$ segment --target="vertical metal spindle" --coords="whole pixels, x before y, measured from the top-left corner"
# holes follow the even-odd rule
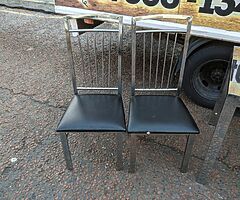
[[[93,76],[92,72],[93,74],[92,67],[90,59],[90,55],[89,42],[89,38],[88,33],[86,34],[87,40],[87,49],[88,57],[87,55],[88,59],[88,63],[90,71],[91,83],[92,87],[93,85]]]
[[[118,41],[118,94],[121,95],[122,95],[122,55],[123,39],[123,17],[120,17],[119,20],[119,24]]]
[[[104,86],[104,32],[102,32],[102,86]]]
[[[146,38],[146,34],[144,32],[143,41],[143,88],[145,88],[145,47],[146,49],[145,44]]]
[[[109,53],[108,68],[108,88],[110,85],[110,79],[111,65],[111,39],[112,35],[110,31],[109,36]]]
[[[166,63],[167,53],[169,38],[169,33],[167,33],[167,37],[166,42],[165,51],[164,60],[162,72],[161,83],[161,89],[163,86],[164,79],[165,69]]]
[[[94,34],[94,52],[95,56],[94,54],[95,59],[95,63],[96,77],[96,85],[98,88],[98,71],[97,56],[97,51],[96,40],[96,36],[97,32],[95,33]]]
[[[83,75],[83,82],[85,83],[86,82],[85,71],[85,66],[84,55],[83,54],[81,42],[80,36],[79,34],[78,39],[79,47],[81,59],[82,61]]]
[[[150,52],[150,60],[149,75],[149,82],[148,86],[150,89],[151,85],[151,79],[152,73],[151,75],[152,67],[152,58],[153,44],[153,33],[151,33],[151,45],[150,49],[151,47]]]
[[[182,86],[184,72],[185,66],[187,55],[191,33],[192,17],[188,17],[187,22],[187,29],[185,37],[184,46],[182,55],[181,68],[179,77],[178,88],[178,95],[180,94]]]
[[[73,86],[74,94],[78,94],[77,87],[75,71],[75,65],[74,61],[72,48],[71,41],[71,36],[69,30],[69,19],[66,18],[64,22],[65,30],[66,34],[66,38],[68,54],[70,61],[71,69],[70,67],[71,71],[71,75],[72,81]]]
[[[136,65],[136,22],[134,18],[132,18],[131,26],[132,28],[131,32],[132,36],[132,73],[131,88],[131,94],[132,96],[135,95],[135,89],[136,85],[135,81],[136,71],[135,69]]]
[[[171,58],[169,71],[168,75],[167,86],[168,89],[170,81],[172,71],[172,67],[173,61],[175,50],[177,39],[178,34],[176,32],[175,34],[174,44],[173,47],[172,54]]]
[[[161,43],[161,33],[160,31],[158,41],[158,45],[157,60],[156,72],[155,77],[155,88],[157,88],[157,82],[158,76],[159,62],[160,55]]]

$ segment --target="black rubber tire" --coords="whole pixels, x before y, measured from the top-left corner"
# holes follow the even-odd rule
[[[225,61],[226,63],[226,69],[232,53],[233,47],[234,46],[222,44],[210,44],[200,48],[187,58],[185,71],[183,84],[183,88],[187,96],[193,101],[197,104],[208,108],[213,108],[217,98],[220,93],[221,92],[216,90],[218,89],[212,90],[206,87],[202,84],[195,84],[197,80],[197,73],[201,73],[199,72],[205,65],[205,70],[208,62],[209,64],[210,62],[214,63],[216,61],[221,62],[221,60],[224,67],[225,69]]]

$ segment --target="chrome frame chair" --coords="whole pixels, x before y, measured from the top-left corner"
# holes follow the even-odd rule
[[[131,99],[129,109],[129,113],[127,130],[130,140],[130,157],[129,172],[131,173],[135,172],[136,158],[136,146],[137,136],[158,135],[187,135],[187,142],[181,166],[181,172],[187,172],[188,164],[189,162],[194,141],[194,136],[200,132],[194,120],[179,96],[181,91],[184,73],[186,59],[189,43],[191,27],[192,17],[188,16],[178,15],[159,14],[157,15],[153,15],[137,17],[132,18],[132,69],[131,92]],[[174,29],[151,29],[137,30],[138,24],[139,22],[143,22],[146,20],[174,20],[180,20],[186,22],[186,28],[173,30]],[[174,72],[174,67],[173,63],[175,50],[179,34],[185,37],[183,50],[179,62],[181,62],[181,68],[177,87],[173,87],[172,84]],[[136,55],[137,51],[136,42],[136,35],[143,34],[142,75],[140,77],[140,88],[138,88],[136,80],[139,74],[136,68]],[[154,44],[153,42],[154,34],[158,34],[158,40],[156,61],[154,65],[153,50]],[[149,62],[146,57],[146,47],[145,43],[147,39],[146,34],[150,34],[150,53]],[[172,46],[170,58],[167,58],[169,53],[169,41],[172,36],[174,43]],[[162,67],[159,69],[159,56],[163,57]],[[176,93],[173,96],[169,95],[159,95],[159,93]],[[163,36],[166,37],[165,43],[161,42]],[[162,45],[165,52],[161,54]],[[149,68],[147,70],[146,61],[148,61]],[[163,106],[169,106],[167,109]],[[167,69],[167,62],[169,66]],[[136,95],[137,92],[141,94]],[[151,93],[150,95],[145,93]],[[146,82],[148,82],[146,87]]]
[[[58,125],[56,131],[60,133],[60,137],[67,168],[72,171],[73,167],[72,160],[68,140],[68,134],[71,132],[116,132],[117,151],[116,154],[117,159],[116,166],[117,170],[123,170],[123,162],[122,153],[123,149],[122,145],[123,141],[123,134],[126,130],[124,111],[122,99],[122,79],[121,75],[122,63],[122,46],[123,18],[118,16],[107,14],[93,14],[89,15],[79,15],[67,16],[65,20],[65,28],[68,54],[70,62],[71,75],[74,94],[74,96]],[[118,23],[118,29],[111,29],[107,28],[101,29],[75,29],[71,28],[70,24],[70,20],[85,20],[83,19],[94,20],[113,23]],[[111,71],[113,71],[111,62],[112,48],[111,44],[115,41],[111,41],[112,35],[116,33],[117,41],[115,46],[117,61],[115,62],[116,66],[115,80],[112,76]],[[87,75],[91,76],[89,80],[81,80],[81,86],[78,86],[76,75],[76,67],[78,63],[76,61],[78,58],[82,61],[80,72],[88,71],[83,76]],[[81,38],[83,33],[86,33],[86,39],[85,41],[86,49],[84,50]],[[105,39],[108,39],[109,49],[108,47],[108,52],[104,49],[106,45]],[[103,46],[99,48],[97,45],[99,41],[95,38],[100,37],[100,44]],[[74,36],[77,42],[78,48],[74,47]],[[96,52],[101,49],[100,59]],[[75,55],[76,49],[80,56]],[[116,82],[112,88],[111,86],[112,82]],[[92,49],[90,49],[90,42],[92,45]],[[104,60],[105,53],[108,53]],[[90,57],[93,53],[93,59]],[[93,62],[90,62],[91,58]],[[86,64],[87,61],[89,65]]]
[[[240,71],[240,46],[234,46],[233,53],[232,61],[229,67],[225,76],[225,79],[221,95],[216,103],[210,119],[210,124],[215,126],[215,128],[208,150],[201,168],[198,173],[196,180],[199,183],[203,184],[207,184],[209,180],[210,175],[216,161],[219,156],[220,151],[229,127],[234,116],[236,109],[240,107],[240,75],[239,77]]]

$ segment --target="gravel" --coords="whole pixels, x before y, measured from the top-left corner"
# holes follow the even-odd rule
[[[193,154],[188,173],[184,174],[180,173],[179,169],[185,142],[185,137],[166,136],[162,137],[147,137],[139,141],[137,159],[137,172],[133,174],[127,174],[128,149],[124,148],[124,170],[119,172],[115,170],[115,149],[114,134],[94,133],[70,134],[70,145],[72,153],[74,168],[73,172],[66,170],[59,137],[55,132],[55,128],[70,100],[72,95],[72,88],[69,73],[68,60],[62,16],[30,11],[0,7],[0,106],[0,199],[240,199],[240,178],[239,135],[238,131],[240,127],[239,118],[234,118],[222,149],[220,157],[211,176],[209,185],[205,186],[198,184],[195,180],[196,173],[200,168],[214,128],[206,124],[211,111],[193,104],[183,95],[184,100],[196,120],[201,132],[195,144]],[[124,87],[129,89],[130,77],[130,32],[124,32],[124,48],[123,65]],[[126,109],[128,104],[129,91],[126,90],[124,96]],[[126,139],[125,147],[129,144]]]

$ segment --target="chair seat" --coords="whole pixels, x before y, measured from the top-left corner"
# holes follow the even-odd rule
[[[129,117],[128,130],[129,133],[144,133],[148,132],[159,133],[186,134],[198,134],[199,130],[194,120],[186,107],[180,98],[175,96],[163,96],[157,95],[153,96],[145,95],[133,96],[130,103]]]
[[[63,116],[57,128],[56,132],[70,132],[93,131],[124,131],[126,130],[122,98],[118,95],[90,94],[84,95],[75,95],[72,100],[69,106]]]

